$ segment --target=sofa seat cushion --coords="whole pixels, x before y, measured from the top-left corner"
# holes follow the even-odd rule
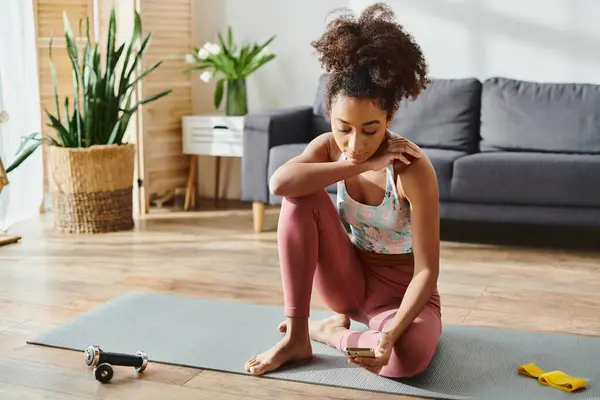
[[[468,155],[455,161],[451,189],[451,196],[454,201],[464,201],[494,204],[507,204],[520,205],[600,207],[600,156],[586,155],[551,153],[508,152],[492,152]]]
[[[459,151],[430,148],[421,148],[430,160],[436,172],[439,189],[439,196],[440,200],[450,200],[450,195],[451,183],[453,172],[453,163],[460,157],[467,155],[468,153]]]

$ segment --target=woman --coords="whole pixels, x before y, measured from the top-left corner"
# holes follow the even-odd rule
[[[272,348],[246,361],[246,371],[258,375],[271,371],[290,361],[302,360],[312,357],[311,338],[342,350],[348,347],[366,347],[375,349],[375,358],[351,357],[348,361],[385,377],[410,377],[422,372],[432,359],[441,331],[440,299],[437,289],[439,250],[438,186],[435,172],[430,162],[417,146],[388,130],[401,99],[418,96],[427,83],[427,67],[419,47],[403,29],[393,21],[394,13],[384,5],[375,4],[364,11],[359,18],[343,15],[329,23],[325,34],[312,45],[319,52],[322,65],[330,74],[325,101],[326,109],[331,119],[332,131],[314,139],[302,154],[283,165],[271,176],[270,187],[273,193],[283,197],[278,229],[278,243],[284,294],[286,319],[278,328],[286,336]],[[337,314],[322,321],[308,323],[313,284],[323,302]],[[324,188],[337,182],[338,191],[336,204],[332,202]],[[350,319],[363,323],[369,327],[368,331],[349,331]]]

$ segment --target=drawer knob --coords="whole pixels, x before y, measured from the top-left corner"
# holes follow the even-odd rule
[[[0,110],[0,123],[4,123],[8,122],[9,118],[9,113],[5,110]]]

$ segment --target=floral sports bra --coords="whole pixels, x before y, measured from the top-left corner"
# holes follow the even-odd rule
[[[385,254],[399,254],[412,252],[412,234],[410,216],[410,204],[398,195],[395,182],[393,164],[386,168],[386,185],[384,198],[381,204],[376,206],[365,205],[356,201],[348,194],[344,180],[337,182],[337,193],[336,206],[343,224],[357,246],[366,251]],[[340,158],[345,157],[344,153]]]

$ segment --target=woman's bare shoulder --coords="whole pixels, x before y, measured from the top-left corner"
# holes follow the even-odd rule
[[[406,155],[406,158],[411,162],[408,165],[399,160],[395,160],[394,165],[394,170],[397,177],[397,184],[399,193],[402,198],[410,198],[410,192],[414,192],[416,190],[420,190],[419,187],[424,188],[428,188],[433,185],[438,186],[436,171],[435,170],[430,160],[424,152],[419,159],[411,156]]]

